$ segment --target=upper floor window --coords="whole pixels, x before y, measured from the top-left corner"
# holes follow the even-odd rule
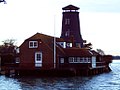
[[[69,25],[70,23],[70,19],[65,19],[65,25]]]
[[[66,42],[58,42],[58,44],[64,48],[66,48]]]
[[[80,43],[76,43],[76,47],[82,48],[81,47]]]
[[[15,63],[20,63],[20,58],[18,56],[15,60]]]
[[[16,48],[16,53],[20,53],[20,49],[18,48]]]
[[[70,47],[72,47],[72,43],[67,43],[67,45],[68,49]]]
[[[64,58],[60,58],[60,63],[64,63]]]
[[[29,48],[37,48],[38,46],[38,42],[36,41],[29,41]]]
[[[65,36],[68,37],[69,37],[70,33],[69,29],[67,32],[66,30]]]

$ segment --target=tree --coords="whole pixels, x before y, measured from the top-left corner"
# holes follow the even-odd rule
[[[105,55],[104,51],[100,49],[97,49],[97,52],[101,55]]]
[[[14,46],[15,42],[15,39],[9,39],[2,41],[4,46]]]
[[[16,50],[17,46],[15,44],[15,40],[13,39],[9,39],[2,41],[3,43],[4,44],[0,45],[0,49],[1,61],[2,65],[5,65],[7,63],[14,63],[15,62],[16,54]]]
[[[92,44],[90,43],[86,44],[84,44],[84,48],[92,49]]]

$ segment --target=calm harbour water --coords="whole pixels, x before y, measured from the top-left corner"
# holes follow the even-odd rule
[[[112,64],[110,66],[112,70],[110,73],[106,73],[102,74],[89,77],[70,77],[66,78],[61,77],[57,78],[59,77],[50,78],[52,77],[32,77],[16,78],[9,78],[4,76],[0,76],[0,90],[120,90],[120,61],[114,60]]]

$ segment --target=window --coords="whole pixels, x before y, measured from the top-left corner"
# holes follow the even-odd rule
[[[64,63],[64,58],[60,58],[60,63]]]
[[[66,42],[58,42],[58,44],[64,48],[66,48]]]
[[[76,47],[82,48],[81,47],[80,43],[76,43]]]
[[[67,47],[72,47],[72,43],[67,43]]]
[[[69,57],[69,63],[73,63],[74,61],[74,57]]]
[[[29,41],[29,48],[37,48],[38,46],[38,42],[36,41]]]
[[[70,32],[68,31],[66,31],[65,35],[67,38],[70,34]]]
[[[89,64],[91,62],[91,58],[89,56],[88,60]]]
[[[69,63],[90,63],[91,59],[92,58],[84,57],[69,57]]]
[[[35,55],[35,67],[42,67],[42,52],[36,52]]]
[[[38,53],[36,55],[36,61],[41,61],[41,55],[42,54]]]
[[[20,58],[18,56],[15,60],[15,63],[20,63]]]
[[[74,63],[78,63],[77,60],[76,56],[75,58],[74,56]]]
[[[80,63],[80,57],[77,57],[77,62]]]
[[[65,19],[65,25],[69,25],[70,23],[70,19]]]
[[[16,53],[20,53],[20,49],[18,48],[16,48]]]
[[[96,57],[94,56],[92,56],[92,68],[96,68]]]

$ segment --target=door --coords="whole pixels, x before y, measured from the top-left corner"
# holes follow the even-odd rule
[[[96,57],[94,56],[92,56],[92,68],[96,68]]]
[[[42,67],[42,52],[36,52],[35,55],[35,67]]]

